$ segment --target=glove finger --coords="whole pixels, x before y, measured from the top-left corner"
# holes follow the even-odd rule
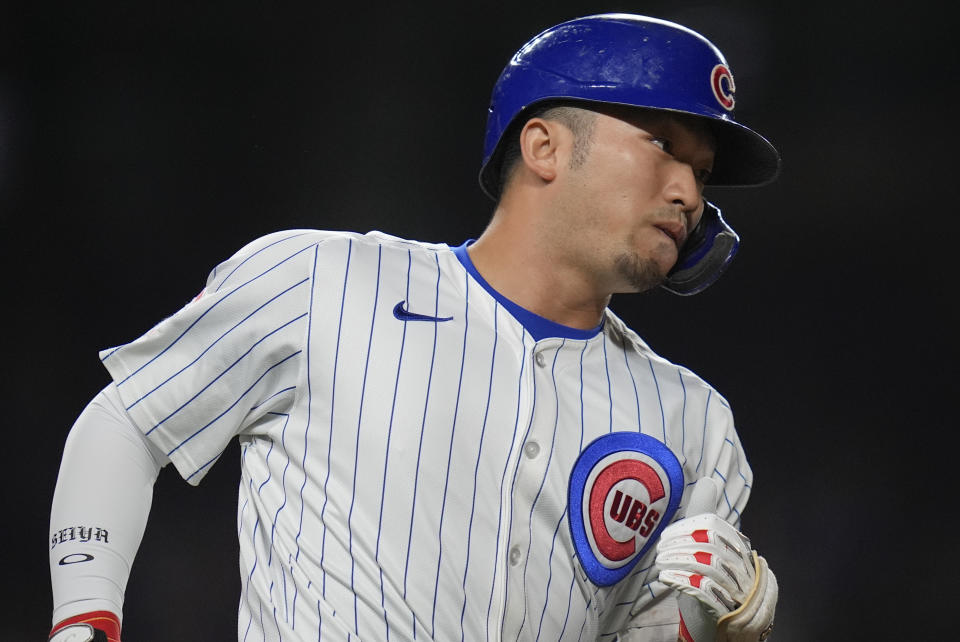
[[[661,570],[659,577],[660,582],[684,594],[695,598],[711,616],[717,619],[736,609],[739,605],[728,593],[709,578],[696,573],[678,570]]]
[[[673,550],[658,554],[656,561],[657,566],[664,570],[681,570],[707,577],[723,589],[737,601],[743,601],[749,593],[754,583],[754,569],[739,564],[738,560],[706,550]]]
[[[712,557],[714,563],[718,560],[722,560],[738,569],[738,571],[753,576],[754,566],[751,553],[740,548],[731,548],[721,541],[716,543],[708,542],[684,542],[673,540],[657,550],[657,560],[673,555],[691,557],[704,554],[710,557],[700,562],[709,565]]]
[[[766,640],[773,626],[778,593],[778,586],[776,578],[763,557],[757,556],[758,576],[757,584],[753,592],[742,607],[719,619],[718,626],[718,639],[732,640]]]
[[[657,548],[663,550],[680,546],[694,546],[705,543],[710,543],[729,548],[733,554],[749,562],[750,541],[745,536],[721,518],[713,514],[702,514],[678,520],[666,527],[660,537]]]

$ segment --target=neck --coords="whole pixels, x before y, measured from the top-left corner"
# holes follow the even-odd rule
[[[537,214],[536,210],[518,209],[518,203],[507,201],[498,206],[490,224],[477,241],[467,249],[476,269],[491,286],[504,296],[524,308],[559,324],[578,329],[589,329],[598,326],[611,295],[603,292],[585,275],[581,274],[565,261],[562,247],[552,243],[545,213]]]

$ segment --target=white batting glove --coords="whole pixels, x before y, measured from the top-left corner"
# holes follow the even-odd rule
[[[656,561],[660,569],[659,580],[681,593],[678,599],[688,638],[696,642],[755,642],[767,639],[772,628],[778,592],[777,580],[764,559],[751,549],[749,539],[724,520],[714,513],[720,490],[716,482],[704,477],[694,487],[686,517],[667,527],[660,536]]]

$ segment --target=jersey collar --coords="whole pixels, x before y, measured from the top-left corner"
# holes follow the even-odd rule
[[[584,330],[567,326],[557,323],[530,311],[513,302],[494,289],[479,273],[472,262],[466,248],[476,240],[470,239],[461,245],[452,249],[457,258],[471,276],[492,296],[513,315],[536,341],[553,337],[580,340],[587,340],[597,335],[603,329],[603,321],[594,328]]]

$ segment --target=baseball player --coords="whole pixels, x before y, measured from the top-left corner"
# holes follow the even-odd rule
[[[242,467],[237,513],[241,580],[237,640],[761,640],[771,629],[777,596],[777,580],[738,529],[753,479],[726,400],[695,374],[658,356],[606,306],[612,294],[662,287],[679,294],[698,293],[718,277],[735,254],[739,238],[701,194],[705,185],[761,185],[777,176],[780,156],[765,139],[733,119],[735,80],[721,53],[701,35],[677,24],[635,15],[605,14],[576,19],[548,29],[523,46],[506,66],[493,91],[479,183],[498,205],[480,238],[455,247],[400,239],[378,232],[281,231],[254,241],[212,270],[201,295],[133,342],[99,353],[112,380],[78,418],[66,442],[51,514],[50,560],[54,601],[52,641],[119,640],[125,585],[148,518],[153,483],[161,467],[171,463],[188,483],[198,485],[232,439],[240,439]]]

